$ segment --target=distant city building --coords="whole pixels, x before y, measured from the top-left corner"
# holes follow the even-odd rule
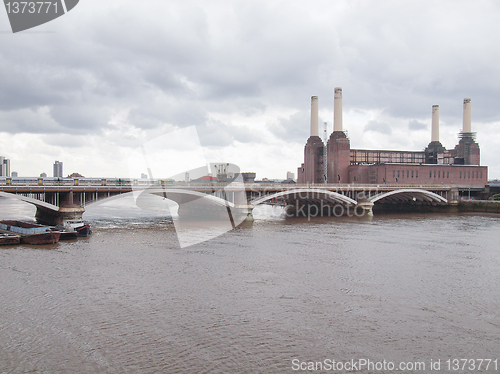
[[[73,173],[67,177],[71,178],[84,178],[84,176],[78,173]]]
[[[56,178],[63,178],[63,162],[55,161],[54,165],[53,166],[53,177]]]
[[[144,179],[148,178],[148,175],[144,173],[141,173],[141,179]]]
[[[18,172],[14,171],[12,172],[11,173],[11,177],[14,177],[12,178],[17,177],[18,177]]]
[[[10,175],[10,160],[5,158],[4,156],[0,156],[0,176],[4,176],[9,177]]]
[[[47,176],[47,174],[45,173],[41,173],[40,176],[42,178],[46,178]]]
[[[190,182],[190,176],[189,172],[186,172],[185,175],[185,182]]]
[[[286,179],[289,180],[294,180],[295,178],[295,174],[289,171],[287,173]]]

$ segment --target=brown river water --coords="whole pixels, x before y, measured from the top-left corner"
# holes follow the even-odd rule
[[[253,373],[350,372],[327,367],[330,362],[392,362],[397,368],[355,367],[352,372],[500,372],[500,216],[477,215],[417,214],[305,219],[286,219],[272,210],[259,213],[253,223],[192,247],[180,248],[173,222],[164,211],[146,212],[127,208],[127,203],[113,203],[88,208],[85,217],[92,225],[94,233],[90,237],[49,246],[0,246],[0,373]],[[34,219],[34,208],[21,202],[0,198],[0,218]],[[446,360],[474,360],[475,370],[464,367],[447,367]],[[421,362],[427,366],[408,370],[399,370],[399,364]],[[476,368],[480,359],[493,361],[489,367]]]

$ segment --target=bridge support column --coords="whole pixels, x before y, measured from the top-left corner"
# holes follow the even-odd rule
[[[239,218],[242,221],[253,221],[253,216],[252,212],[254,207],[253,205],[235,205],[233,209],[232,207],[231,210],[234,217],[235,213]]]
[[[363,202],[358,202],[358,206],[362,208],[367,216],[373,216],[373,207],[374,203],[369,201],[365,201]]]
[[[82,216],[86,209],[77,205],[63,205],[56,211],[46,208],[37,205],[36,216],[37,222],[48,225],[54,226],[63,224],[63,220],[74,219],[82,219]]]

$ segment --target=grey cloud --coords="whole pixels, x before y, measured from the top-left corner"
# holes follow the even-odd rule
[[[260,133],[256,132],[244,125],[240,126],[241,125],[226,124],[218,120],[209,119],[205,124],[196,127],[199,135],[201,144],[202,146],[217,147],[222,147],[230,145],[235,141],[242,143],[255,142],[264,141]]]
[[[424,123],[417,121],[419,120],[413,119],[409,121],[408,126],[409,130],[424,130],[428,129],[428,126]]]
[[[0,63],[0,108],[4,113],[23,109],[36,112],[37,108],[49,106],[57,123],[48,122],[34,128],[10,115],[11,125],[30,132],[78,131],[83,128],[107,128],[110,111],[129,108],[129,121],[138,127],[149,129],[167,122],[179,127],[204,124],[208,112],[251,115],[262,112],[267,106],[284,106],[303,110],[290,118],[278,118],[267,128],[276,136],[303,142],[308,136],[309,112],[300,108],[307,107],[311,94],[320,96],[320,107],[333,106],[333,88],[340,85],[344,90],[344,108],[383,109],[386,114],[408,118],[429,118],[432,104],[440,104],[442,112],[449,107],[450,122],[460,123],[462,97],[473,97],[473,119],[499,120],[495,102],[500,89],[496,83],[499,35],[490,31],[497,26],[491,15],[478,27],[464,30],[460,21],[449,26],[450,12],[459,20],[463,17],[450,2],[440,3],[433,13],[427,11],[431,2],[368,2],[356,6],[319,2],[308,6],[309,12],[304,12],[299,2],[292,2],[282,9],[269,2],[198,3],[194,1],[179,3],[148,2],[146,9],[142,3],[110,0],[105,7],[88,2],[82,3],[64,20],[58,23],[59,33],[39,36],[26,34],[14,39],[4,35]],[[226,126],[216,130],[207,128],[206,136],[213,144],[223,144],[236,139],[260,139],[242,135],[223,135],[221,129],[239,131]],[[486,3],[481,6],[464,4],[463,12],[498,14],[498,7]],[[390,124],[379,127],[366,124],[371,131],[390,133]],[[434,22],[444,14],[445,28]],[[399,15],[388,20],[387,13]]]
[[[279,138],[293,141],[297,142],[302,143],[306,141],[309,135],[310,127],[310,113],[303,111],[301,111],[294,114],[287,118],[281,117],[275,121],[271,123],[267,124],[267,129]]]
[[[76,105],[75,107],[67,106],[56,106],[52,107],[51,112],[52,118],[62,127],[59,132],[70,132],[74,134],[76,133],[85,135],[90,133],[94,134],[107,127],[110,116],[110,111],[105,108],[83,105]]]
[[[11,133],[9,134],[22,133],[32,133],[36,134],[53,133],[58,133],[65,130],[50,116],[49,108],[45,107],[43,108],[15,110],[6,112],[0,111],[0,132]]]
[[[392,131],[390,126],[388,123],[371,120],[365,125],[364,129],[365,133],[369,131],[376,132],[386,135],[391,135]]]

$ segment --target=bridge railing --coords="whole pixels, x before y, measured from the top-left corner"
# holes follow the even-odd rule
[[[285,189],[306,188],[312,188],[349,191],[367,189],[365,190],[386,189],[415,188],[435,189],[468,188],[477,188],[477,186],[471,185],[459,185],[429,184],[325,184],[321,183],[317,184],[312,183],[306,184],[267,182],[243,184],[244,183],[226,183],[210,182],[206,183],[174,181],[170,179],[138,179],[116,178],[49,178],[33,177],[29,178],[15,177],[0,177],[0,186],[90,186],[94,187],[101,186],[125,186],[145,188],[152,186],[164,187],[187,188],[243,188],[247,190]]]
[[[173,185],[172,181],[164,180],[142,180],[138,179],[136,180],[117,178],[35,178],[0,177],[0,186],[135,186],[168,185]]]

